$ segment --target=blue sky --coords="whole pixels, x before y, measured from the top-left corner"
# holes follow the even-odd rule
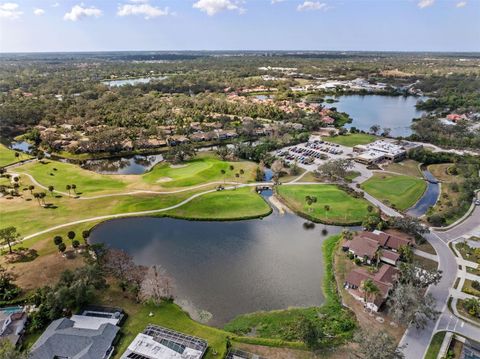
[[[374,50],[397,51],[480,51],[480,0],[130,0],[0,0],[0,52],[56,51],[165,50]]]

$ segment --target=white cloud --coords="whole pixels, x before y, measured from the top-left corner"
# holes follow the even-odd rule
[[[462,8],[466,6],[467,4],[467,2],[465,1],[461,1],[457,3],[456,6],[458,8]]]
[[[241,5],[243,2],[236,0],[199,0],[193,4],[193,7],[207,13],[207,15],[212,16],[219,12],[227,10],[232,11],[237,11],[242,14],[246,11]]]
[[[321,3],[318,1],[315,2],[311,1],[304,1],[304,3],[297,6],[297,11],[301,11],[320,10],[326,10],[327,5],[325,3]]]
[[[434,4],[435,0],[420,0],[417,5],[420,8],[426,8],[432,6]]]
[[[45,10],[44,10],[40,8],[35,8],[37,9],[34,9],[33,13],[35,14],[33,15],[40,16],[45,14]]]
[[[65,13],[64,18],[64,20],[76,21],[86,17],[99,17],[102,15],[102,11],[99,9],[95,7],[86,7],[82,4],[73,6],[70,12]]]
[[[54,8],[59,6],[61,4],[57,2],[54,3],[50,6],[54,7]]]
[[[12,3],[8,2],[10,3],[0,3],[0,18],[14,19],[18,19],[23,13],[23,12],[19,10],[19,5],[16,3]]]
[[[280,3],[286,1],[284,0],[271,0],[271,4],[275,4]]]
[[[137,4],[126,4],[119,6],[117,13],[118,16],[141,15],[143,15],[145,19],[148,19],[161,16],[165,16],[170,14],[168,7],[162,9],[151,5],[146,3],[139,3],[137,0]]]

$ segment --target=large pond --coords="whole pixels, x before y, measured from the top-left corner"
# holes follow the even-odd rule
[[[405,137],[410,135],[412,131],[410,128],[413,118],[421,117],[423,112],[417,110],[415,106],[419,98],[412,96],[393,96],[371,95],[349,95],[336,98],[337,102],[327,105],[327,107],[336,107],[339,111],[348,113],[353,120],[351,124],[346,125],[347,128],[354,127],[364,131],[368,131],[372,125],[379,125],[383,128],[391,128],[391,136],[397,137],[401,136]]]
[[[138,217],[108,221],[95,228],[90,237],[90,243],[104,243],[108,246],[125,250],[132,255],[136,263],[149,266],[159,264],[174,278],[176,301],[186,307],[195,317],[198,312],[207,311],[213,315],[208,324],[220,326],[242,313],[287,308],[291,306],[317,306],[323,303],[322,284],[323,270],[322,243],[327,236],[341,231],[341,227],[317,225],[311,229],[306,229],[304,220],[292,214],[282,215],[275,213],[264,219],[228,222],[189,221],[165,218]],[[321,234],[324,227],[329,231],[327,235]]]
[[[88,160],[81,164],[83,168],[103,174],[120,174],[125,175],[142,174],[150,170],[155,165],[163,160],[163,156],[159,154],[157,155],[138,155],[127,157],[113,158],[93,160]]]

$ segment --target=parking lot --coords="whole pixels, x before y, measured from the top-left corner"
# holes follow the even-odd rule
[[[275,152],[274,155],[290,164],[296,162],[298,166],[310,171],[316,170],[318,166],[326,161],[334,159],[338,159],[353,158],[353,152],[352,148],[347,147],[331,143],[330,142],[317,139],[308,142],[284,148]]]

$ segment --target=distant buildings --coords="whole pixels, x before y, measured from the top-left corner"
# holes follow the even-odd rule
[[[204,355],[208,346],[207,342],[202,339],[184,334],[158,326],[153,325],[149,325],[143,333],[138,334],[121,357],[121,359],[201,359]]]

